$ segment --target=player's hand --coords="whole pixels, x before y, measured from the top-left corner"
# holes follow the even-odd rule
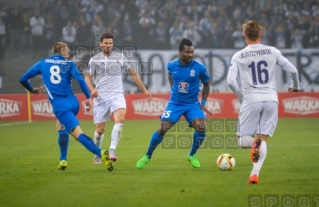
[[[206,108],[207,107],[203,105],[199,106],[201,107],[201,111],[202,109],[206,114],[210,115],[214,114]]]
[[[150,100],[151,102],[152,96],[151,98],[151,94],[146,88],[143,92],[147,97],[149,102]]]
[[[300,89],[295,89],[291,87],[289,87],[288,90],[288,92],[296,93],[300,92]]]
[[[88,112],[91,111],[92,107],[92,99],[90,98],[86,100],[85,99],[85,104],[86,108],[84,109]]]
[[[92,98],[96,98],[98,95],[98,90],[97,89],[93,89],[91,92],[91,96]]]
[[[36,87],[32,89],[34,90],[32,91],[31,92],[31,93],[36,95],[40,94],[43,88],[44,87]]]

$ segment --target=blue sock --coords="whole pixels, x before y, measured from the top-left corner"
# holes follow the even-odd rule
[[[69,140],[69,135],[67,131],[65,130],[59,130],[58,133],[59,133],[58,142],[60,149],[60,161],[63,160],[67,160],[67,155]]]
[[[159,144],[160,144],[163,139],[163,137],[159,135],[157,131],[155,131],[152,136],[149,146],[148,150],[146,154],[150,159],[152,155],[154,150],[155,150],[158,145]]]
[[[193,156],[195,153],[196,155],[196,153],[200,146],[203,142],[205,138],[206,134],[206,132],[202,133],[200,133],[197,131],[195,131],[193,137],[193,141],[192,148],[190,152],[189,156]]]
[[[95,145],[92,139],[83,133],[79,135],[78,140],[82,145],[86,147],[86,149],[87,149],[94,154],[95,154],[101,158],[101,149]]]

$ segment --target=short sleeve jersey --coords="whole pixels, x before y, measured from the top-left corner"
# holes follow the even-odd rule
[[[168,73],[172,76],[173,84],[171,90],[170,103],[177,104],[199,104],[199,96],[201,83],[206,83],[209,81],[210,77],[205,66],[202,64],[194,60],[190,63],[186,65],[182,65],[179,60],[179,59],[169,62],[167,67]]]
[[[89,63],[89,67],[87,73],[93,77],[95,81],[95,86],[99,93],[110,92],[119,92],[123,93],[124,91],[123,87],[122,74],[127,72],[130,66],[126,57],[121,53],[116,52],[112,52],[110,56],[106,56],[101,52],[90,59]]]

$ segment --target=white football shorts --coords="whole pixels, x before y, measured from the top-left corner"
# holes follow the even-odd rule
[[[268,135],[269,136],[273,136],[277,125],[278,119],[278,102],[272,101],[265,101],[263,102],[257,102],[246,105],[240,109],[239,122],[239,126],[240,130],[239,131],[240,136],[247,135],[251,136],[255,133]]]
[[[103,94],[103,103],[100,98],[99,100],[94,100],[93,105],[93,110],[94,122],[95,124],[102,123],[106,122],[106,121],[110,120],[110,116],[111,116],[113,112],[121,108],[127,109],[126,108],[126,101],[123,93],[113,93],[111,92],[107,94]]]

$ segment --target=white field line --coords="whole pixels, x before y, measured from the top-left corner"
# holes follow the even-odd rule
[[[23,122],[16,122],[6,123],[0,124],[0,127],[5,127],[14,125],[27,124],[31,123],[33,122],[25,121]]]
[[[269,144],[267,146],[283,147],[309,147],[313,146],[315,147],[319,146],[319,144],[285,144],[277,145]]]

